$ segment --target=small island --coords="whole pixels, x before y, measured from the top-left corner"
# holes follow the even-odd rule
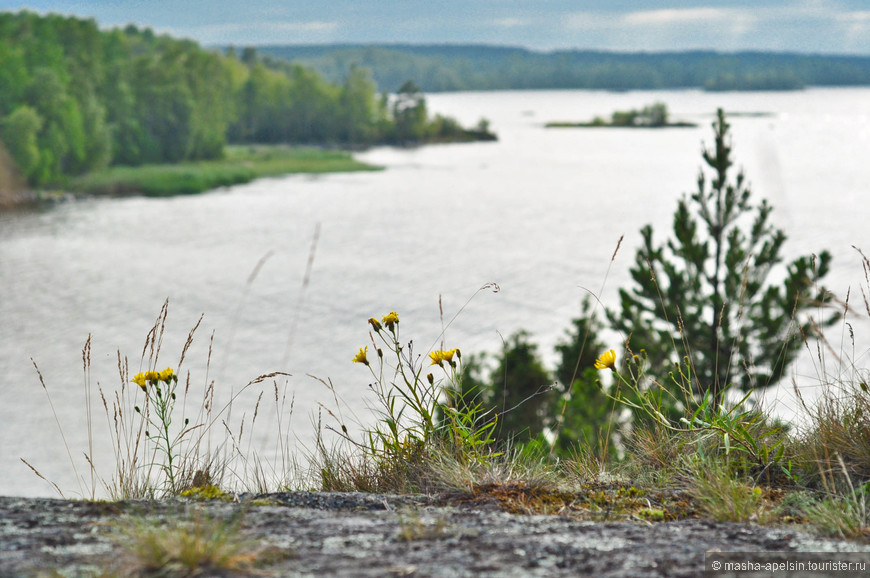
[[[617,111],[613,112],[609,121],[599,116],[594,117],[591,122],[547,122],[545,128],[690,128],[698,126],[693,123],[681,121],[673,122],[669,121],[669,114],[666,104],[662,102],[656,102],[640,110],[632,109],[628,111]]]

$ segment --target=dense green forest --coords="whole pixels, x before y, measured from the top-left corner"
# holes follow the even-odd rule
[[[870,85],[870,57],[813,55],[753,52],[721,53],[705,51],[655,53],[622,53],[574,50],[570,51],[536,52],[520,48],[473,45],[288,45],[259,47],[260,52],[278,59],[297,62],[310,66],[332,81],[339,80],[353,65],[372,69],[375,82],[382,87],[392,87],[411,78],[426,92],[445,91],[513,89],[599,89],[616,90],[682,88],[703,88],[707,90],[788,90],[811,86]]]
[[[329,82],[312,69],[294,63],[266,64],[251,47],[237,54],[204,49],[194,42],[156,35],[149,29],[127,28],[102,31],[95,21],[21,11],[0,13],[0,137],[23,175],[33,186],[62,183],[65,179],[112,165],[135,165],[221,158],[227,143],[271,143],[355,145],[491,138],[484,123],[474,130],[465,130],[450,118],[430,118],[423,95],[415,85],[403,79],[397,97],[379,95],[367,69],[350,67],[339,81]]]

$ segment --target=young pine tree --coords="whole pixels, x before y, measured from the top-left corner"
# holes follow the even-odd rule
[[[523,443],[540,435],[551,418],[556,395],[549,372],[544,367],[539,358],[536,345],[530,341],[530,335],[525,331],[519,330],[508,338],[483,390],[486,405],[499,416],[493,435],[500,443],[513,442]]]
[[[615,406],[605,393],[599,379],[599,372],[593,366],[598,356],[605,348],[599,337],[603,329],[602,324],[593,307],[591,299],[587,297],[582,301],[580,316],[573,319],[563,341],[557,344],[555,348],[560,360],[555,375],[564,390],[555,408],[554,452],[568,458],[581,446],[586,446],[602,456],[605,452],[615,456],[615,445],[612,440],[620,425],[614,411]]]
[[[732,147],[725,116],[721,108],[714,123],[715,147],[701,154],[713,177],[709,182],[702,168],[698,178],[698,191],[680,200],[673,220],[673,236],[662,245],[654,243],[652,227],[648,225],[641,230],[643,241],[631,270],[634,288],[620,291],[621,310],[607,312],[612,325],[628,337],[631,350],[647,349],[650,361],[661,360],[649,373],[663,384],[677,358],[688,357],[694,392],[712,394],[713,405],[720,403],[719,395],[730,383],[744,391],[771,386],[780,379],[801,348],[801,335],[812,335],[814,326],[806,314],[831,299],[830,294],[816,284],[829,270],[831,255],[826,251],[794,260],[770,280],[768,275],[782,263],[781,250],[787,236],[769,222],[772,207],[763,200],[755,206],[742,172],[732,179]],[[832,314],[818,326],[835,321]]]

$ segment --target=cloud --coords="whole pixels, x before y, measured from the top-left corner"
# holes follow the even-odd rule
[[[841,22],[849,24],[855,24],[870,23],[870,11],[853,11],[835,15],[835,19]]]
[[[568,15],[564,20],[565,27],[576,29],[615,28],[664,28],[691,24],[698,25],[709,24],[738,23],[744,28],[757,21],[752,10],[744,9],[734,9],[707,7],[695,8],[645,10],[624,13],[600,11],[596,12],[576,12]]]
[[[183,27],[175,27],[169,30],[172,34],[188,37],[194,37],[205,43],[266,43],[287,41],[286,35],[296,35],[300,41],[307,41],[324,39],[329,40],[340,27],[339,23],[335,21],[318,20],[308,21],[277,21],[244,22],[222,23]]]
[[[501,28],[508,29],[527,26],[531,23],[526,20],[514,17],[506,17],[494,20],[492,23],[495,27]]]
[[[829,0],[798,0],[787,5],[763,4],[756,6],[723,6],[724,2],[706,1],[694,6],[682,8],[638,9],[627,11],[608,8],[567,13],[562,16],[557,36],[559,44],[611,50],[678,50],[709,49],[729,51],[742,50],[763,50],[831,53],[870,53],[870,11],[864,3],[847,8],[844,2]]]
[[[564,27],[572,30],[590,30],[612,28],[619,26],[619,15],[603,12],[585,12],[581,11],[568,14],[562,17],[562,22]]]
[[[755,30],[758,24],[757,10],[702,6],[693,8],[671,9],[639,10],[631,12],[614,12],[602,11],[573,13],[562,21],[567,29],[587,35],[598,35],[607,42],[648,49],[689,48],[702,48],[714,37],[726,48],[739,45],[741,39]]]
[[[756,25],[758,21],[757,11],[746,9],[736,9],[704,7],[680,9],[665,9],[631,12],[624,15],[621,20],[624,25],[632,27],[681,27],[689,25],[696,26],[715,26],[720,32],[724,30],[734,36],[741,36],[752,30]]]
[[[870,37],[870,11],[854,11],[843,13],[836,15],[836,21],[838,25],[842,27],[842,35],[841,39],[844,45],[849,49],[856,49],[859,51],[866,51],[868,47],[867,39]]]
[[[206,25],[194,28],[197,30],[209,33],[221,33],[246,32],[258,30],[272,32],[332,32],[338,28],[338,22],[317,21],[307,22],[298,22],[288,21],[286,22],[276,21],[270,22],[248,23],[233,23]]]
[[[270,22],[258,24],[258,28],[271,31],[290,32],[333,32],[339,27],[339,23],[332,21],[314,21],[310,22]]]
[[[744,11],[707,7],[676,9],[664,9],[630,12],[619,18],[624,25],[634,26],[661,25],[722,21],[730,20],[738,16],[745,17]]]

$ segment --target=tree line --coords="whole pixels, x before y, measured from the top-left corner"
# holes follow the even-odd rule
[[[372,69],[374,80],[381,86],[396,86],[405,79],[411,78],[426,92],[445,91],[521,89],[602,89],[609,90],[697,88],[714,91],[729,90],[791,90],[811,86],[870,85],[870,57],[756,52],[721,53],[710,51],[622,53],[580,50],[537,52],[521,48],[472,45],[277,45],[260,47],[261,51],[276,58],[295,61],[313,67],[330,79],[340,79],[352,64]]]
[[[206,50],[193,41],[176,39],[133,26],[102,32],[95,21],[23,11],[0,13],[0,137],[24,177],[34,186],[60,182],[65,178],[115,164],[134,165],[220,158],[227,142],[355,145],[492,138],[487,131],[464,129],[451,119],[429,117],[421,90],[412,83],[403,85],[398,98],[379,95],[367,69],[351,67],[339,82],[328,82],[319,73],[298,63],[275,62],[260,57],[254,49],[223,52]]]

